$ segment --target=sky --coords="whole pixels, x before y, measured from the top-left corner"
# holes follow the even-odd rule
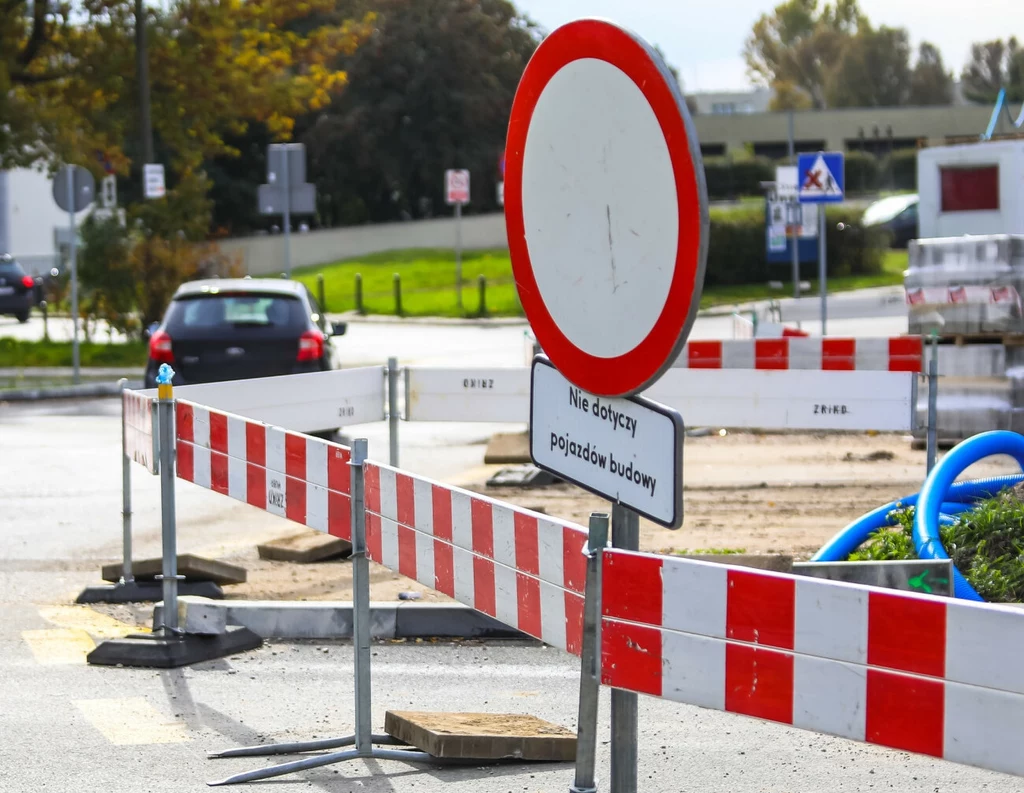
[[[687,92],[742,90],[749,86],[742,54],[743,45],[754,23],[761,14],[770,12],[780,0],[514,0],[516,6],[547,30],[582,17],[603,17],[629,28],[653,44],[659,45],[670,63],[678,69]],[[968,57],[971,43],[995,38],[1024,37],[1024,0],[886,0],[860,0],[861,8],[875,26],[906,27],[915,50],[920,41],[926,40],[940,47],[947,69],[958,76]]]

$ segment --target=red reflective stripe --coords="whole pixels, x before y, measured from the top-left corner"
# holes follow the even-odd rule
[[[689,368],[708,368],[717,369],[722,368],[722,341],[694,341],[687,344],[687,359]]]
[[[577,529],[563,526],[562,531],[563,561],[563,579],[565,588],[576,593],[583,594],[585,590],[587,560],[584,552],[588,541],[587,535]]]
[[[220,453],[212,450],[210,454],[211,472],[211,489],[226,496],[229,492],[228,481],[228,458],[226,454]]]
[[[306,481],[287,475],[285,485],[285,512],[288,519],[306,526]]]
[[[541,638],[542,628],[540,588],[540,581],[522,573],[517,573],[518,617],[518,630],[536,638]]]
[[[789,368],[789,358],[788,354],[789,342],[785,339],[755,339],[755,369],[785,370]]]
[[[452,540],[452,513],[451,490],[435,484],[432,488],[432,515],[433,533],[436,537],[450,541]]]
[[[412,528],[398,524],[397,530],[399,573],[404,576],[416,581],[417,575],[416,542],[415,532]]]
[[[856,343],[855,339],[844,339],[840,338],[834,339],[824,338],[822,342],[822,359],[821,366],[822,370],[855,370]]]
[[[653,625],[660,625],[662,621],[663,605],[662,561],[654,557],[617,553],[603,554],[602,586],[603,594],[602,612],[604,616]]]
[[[601,637],[601,682],[605,685],[658,697],[662,696],[662,656],[661,633],[657,628],[615,621],[607,621],[602,624]]]
[[[181,402],[176,402],[176,435],[179,440],[194,442],[194,411],[191,405]]]
[[[246,465],[247,503],[264,510],[267,508],[267,492],[266,469],[260,465],[255,464],[250,460]]]
[[[474,608],[492,617],[496,616],[495,601],[495,583],[494,562],[477,556],[473,556],[474,594]]]
[[[328,490],[328,534],[351,542],[351,504],[350,497],[332,490]]]
[[[194,447],[188,442],[182,441],[176,444],[176,463],[177,477],[186,481],[194,482]]]
[[[868,604],[868,665],[938,677],[945,676],[946,656],[946,605],[940,601],[929,601],[884,593],[870,592]]]
[[[414,492],[414,480],[406,474],[396,473],[397,521],[409,527],[416,527]]]
[[[227,421],[227,415],[211,411],[209,414],[210,424],[209,432],[210,438],[210,447],[212,451],[219,452],[223,454],[228,454]]]
[[[867,668],[865,738],[868,742],[906,751],[942,757],[944,749],[944,709],[945,687],[943,682]]]
[[[521,571],[535,576],[539,574],[539,560],[538,537],[539,529],[538,520],[531,516],[516,512],[514,516],[515,548],[516,567]]]
[[[725,709],[730,712],[791,724],[793,719],[793,656],[789,654],[747,645],[726,644],[726,660]]]
[[[729,639],[785,649],[794,649],[795,604],[795,581],[790,578],[777,578],[747,571],[729,570],[728,577],[726,635]]]
[[[306,436],[289,433],[285,433],[285,472],[287,476],[305,480],[306,476]]]
[[[490,559],[494,556],[493,548],[494,544],[493,537],[493,517],[492,504],[478,499],[471,499],[471,524],[473,551]]]
[[[453,598],[455,597],[454,585],[453,546],[440,540],[434,540],[434,562],[435,588],[441,593]],[[435,523],[435,534],[436,532],[436,521]]]
[[[246,461],[264,467],[266,466],[266,428],[264,425],[248,422],[246,424]]]
[[[350,454],[348,450],[336,447],[328,447],[328,489],[349,495],[351,478]]]

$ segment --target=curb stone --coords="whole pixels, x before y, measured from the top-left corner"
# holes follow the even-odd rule
[[[63,399],[72,399],[106,397],[115,397],[120,395],[120,384],[116,383],[96,383],[65,386],[0,390],[0,402],[18,402]],[[129,381],[127,387],[133,389],[142,388],[141,382],[133,382]]]

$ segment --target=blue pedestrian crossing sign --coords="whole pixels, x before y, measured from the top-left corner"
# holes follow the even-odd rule
[[[844,158],[843,152],[821,152],[809,154],[799,154],[798,159],[798,195],[800,203],[838,203],[844,201],[845,187]]]

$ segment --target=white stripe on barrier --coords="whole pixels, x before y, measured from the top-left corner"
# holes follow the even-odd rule
[[[385,367],[361,367],[361,368],[179,386],[174,388],[175,398],[298,432],[313,432],[384,420],[386,416],[385,405]],[[148,389],[137,393],[150,397],[156,397],[156,389]]]

